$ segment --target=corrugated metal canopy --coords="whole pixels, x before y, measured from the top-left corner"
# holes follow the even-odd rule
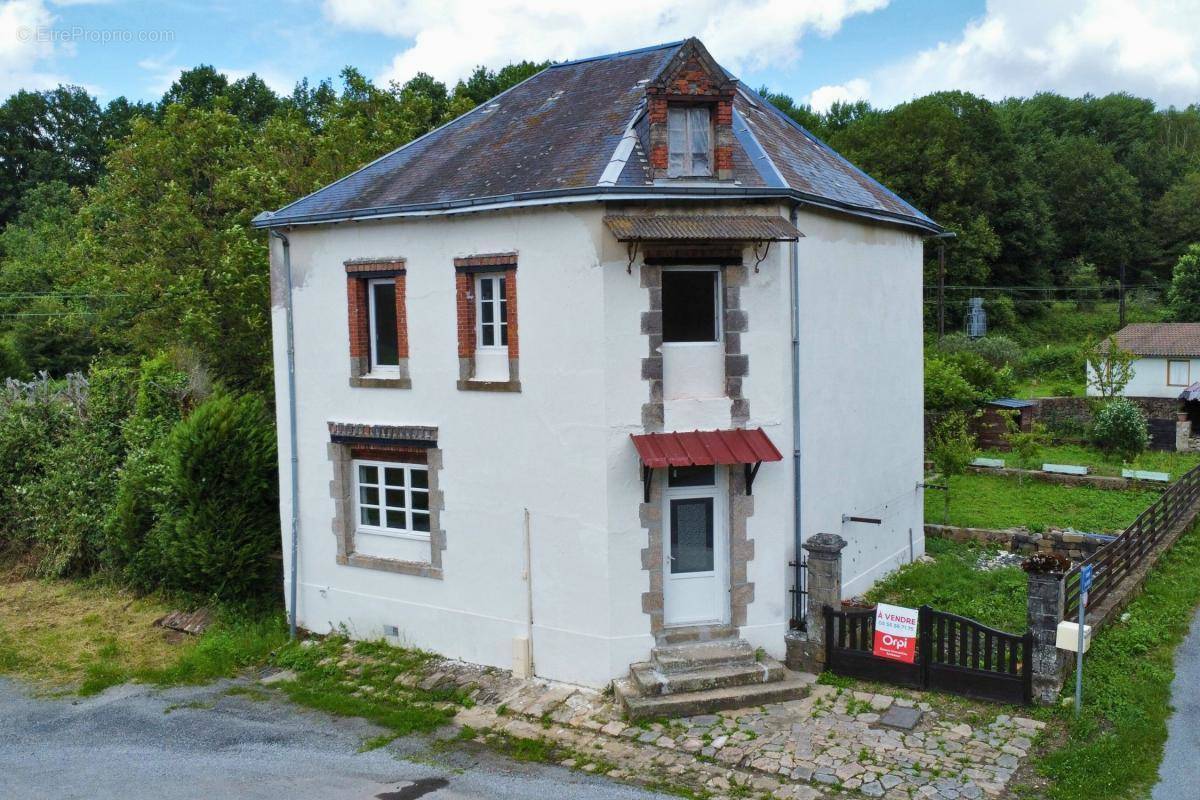
[[[619,241],[653,241],[657,242],[690,241],[795,241],[803,235],[787,220],[781,217],[745,215],[701,215],[679,216],[644,215],[606,215],[603,220]]]
[[[783,457],[762,429],[740,429],[665,433],[635,434],[631,437],[643,464],[651,468],[745,464],[752,464],[764,461],[780,461]]]

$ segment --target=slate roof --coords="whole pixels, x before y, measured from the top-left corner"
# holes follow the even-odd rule
[[[1200,357],[1200,323],[1138,323],[1128,325],[1116,334],[1117,343],[1121,348],[1140,356],[1163,357]]]
[[[644,157],[648,135],[645,113],[645,87],[685,43],[674,43],[553,65],[451,122],[403,146],[330,185],[273,212],[261,213],[253,222],[258,228],[422,211],[454,210],[521,200],[587,195],[612,196],[789,197],[934,233],[942,230],[935,222],[858,169],[753,92],[739,85],[734,102],[733,182],[653,184]],[[631,124],[635,144],[622,166],[615,157]]]

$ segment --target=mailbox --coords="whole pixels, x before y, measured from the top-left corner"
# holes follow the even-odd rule
[[[1079,644],[1079,626],[1077,622],[1063,621],[1058,624],[1056,632],[1056,648],[1077,653]],[[1083,651],[1085,652],[1089,649],[1092,635],[1092,626],[1084,625]]]

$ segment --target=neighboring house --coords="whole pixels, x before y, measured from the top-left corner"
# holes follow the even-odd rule
[[[858,594],[884,573],[922,553],[922,240],[942,229],[732,78],[693,40],[555,65],[446,125],[254,223],[287,237],[272,240],[273,307],[285,554],[292,546],[286,306],[290,268],[294,313],[299,553],[296,610],[300,626],[321,632],[343,625],[354,637],[385,637],[472,661],[575,683],[601,687],[646,659],[684,658],[677,641],[723,639],[720,658],[747,681],[775,680],[781,671],[754,664],[754,647],[783,656],[797,543],[821,531],[844,535],[844,592]],[[876,519],[878,524],[843,520],[843,514]]]
[[[1119,347],[1132,353],[1137,357],[1133,364],[1133,375],[1121,394],[1130,397],[1177,399],[1186,387],[1200,380],[1200,323],[1138,323],[1127,325],[1115,335]],[[1092,384],[1093,371],[1088,366],[1088,396],[1098,396],[1099,392]]]

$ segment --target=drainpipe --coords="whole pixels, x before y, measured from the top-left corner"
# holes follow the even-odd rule
[[[802,507],[801,502],[801,476],[800,383],[799,288],[799,238],[792,245],[790,251],[789,279],[791,314],[792,421],[793,431],[794,520],[795,558],[798,563],[803,557]],[[798,226],[798,204],[791,207],[790,220],[794,228]]]
[[[290,242],[287,236],[278,230],[270,229],[270,235],[281,240],[286,288],[285,299],[288,387],[289,428],[291,512],[290,593],[289,636],[295,640],[297,631],[297,601],[299,540],[298,535],[299,511],[297,412],[293,312],[293,286],[290,256]]]

